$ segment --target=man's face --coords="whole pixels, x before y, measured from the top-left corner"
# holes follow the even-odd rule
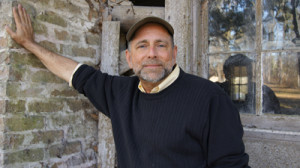
[[[160,81],[167,77],[171,73],[172,69],[176,62],[177,48],[175,45],[173,48],[172,40],[170,35],[165,28],[158,24],[148,23],[139,29],[136,33],[133,39],[130,43],[130,50],[126,50],[126,56],[127,62],[130,68],[132,68],[136,75],[142,80],[149,82],[155,83]]]

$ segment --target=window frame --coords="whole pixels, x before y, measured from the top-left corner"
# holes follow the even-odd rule
[[[263,0],[255,0],[256,37],[255,38],[255,49],[248,51],[219,52],[209,53],[208,46],[208,42],[209,36],[208,31],[209,21],[208,17],[209,15],[208,0],[201,0],[200,15],[200,24],[199,31],[203,36],[198,39],[201,44],[199,55],[199,60],[209,65],[209,56],[219,54],[232,54],[236,53],[249,54],[254,55],[254,66],[253,66],[256,85],[255,102],[255,113],[240,113],[241,119],[245,130],[247,131],[248,129],[265,132],[267,130],[274,130],[279,131],[278,134],[284,135],[282,134],[295,135],[300,136],[299,130],[300,126],[300,115],[292,115],[276,114],[262,113],[262,88],[263,84],[262,63],[262,55],[267,52],[282,52],[286,51],[293,52],[300,52],[300,48],[298,49],[270,50],[263,50],[262,46],[263,28],[262,22],[263,4]],[[209,68],[205,68],[199,67],[199,74],[205,74],[208,76],[209,72]],[[279,136],[278,139],[284,140],[287,136]]]

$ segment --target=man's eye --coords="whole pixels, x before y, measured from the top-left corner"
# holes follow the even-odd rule
[[[161,44],[159,45],[157,46],[159,47],[165,47],[167,45]]]
[[[138,46],[138,48],[145,48],[147,46],[145,45],[142,45]]]

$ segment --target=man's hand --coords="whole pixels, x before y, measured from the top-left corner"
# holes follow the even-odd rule
[[[27,43],[34,43],[33,29],[32,26],[30,17],[27,13],[25,9],[19,4],[17,10],[15,6],[13,9],[13,15],[15,20],[16,26],[16,32],[12,31],[8,26],[6,26],[6,30],[9,35],[19,44],[24,46]]]
[[[21,45],[29,51],[31,52],[39,58],[44,65],[52,72],[59,77],[67,81],[68,83],[71,78],[72,74],[78,63],[70,59],[57,54],[50,51],[41,46],[34,41],[32,25],[31,26],[31,21],[30,17],[22,6],[19,4],[17,8],[13,7],[13,13],[16,24],[16,32],[12,31],[11,28],[10,28],[6,26],[6,30],[9,35],[19,44]]]

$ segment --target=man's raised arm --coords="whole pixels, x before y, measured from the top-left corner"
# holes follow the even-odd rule
[[[16,32],[12,31],[9,27],[6,26],[6,30],[11,37],[19,44],[38,57],[45,66],[54,74],[68,82],[71,77],[74,70],[78,64],[78,63],[70,59],[57,54],[50,51],[44,48],[35,42],[34,39],[33,30],[30,17],[22,6],[19,4],[17,10],[14,6],[13,10],[13,14],[16,24]]]

